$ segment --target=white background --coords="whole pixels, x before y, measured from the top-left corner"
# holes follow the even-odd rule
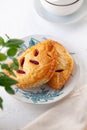
[[[3,36],[5,35],[3,34],[8,34],[10,37],[15,38],[20,38],[33,34],[38,34],[53,35],[58,37],[60,42],[68,43],[71,48],[71,50],[73,49],[76,51],[83,51],[81,50],[87,49],[87,17],[83,18],[82,20],[74,24],[66,25],[60,25],[56,23],[52,23],[47,21],[42,18],[35,12],[33,4],[33,0],[0,0],[0,35]],[[48,109],[54,105],[55,104],[47,105],[38,105],[26,104],[22,102],[18,101],[11,96],[6,93],[1,87],[0,89],[0,96],[2,96],[4,100],[4,111],[0,110],[0,130],[18,130],[22,128],[29,122],[33,120]]]

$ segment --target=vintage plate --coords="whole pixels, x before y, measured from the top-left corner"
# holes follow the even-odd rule
[[[46,84],[38,88],[26,89],[20,89],[16,86],[13,87],[15,91],[15,95],[14,96],[18,99],[25,102],[29,103],[38,104],[45,104],[52,103],[58,101],[63,98],[71,92],[77,85],[77,81],[79,80],[80,72],[80,68],[77,60],[76,53],[70,52],[74,59],[74,61],[75,63],[73,72],[69,80],[68,81],[61,90],[58,91],[58,90],[53,89]],[[29,36],[25,38],[24,39],[25,43],[24,44],[21,48],[21,50],[18,55],[19,55],[27,48],[39,42],[40,41],[42,41],[46,39],[52,39],[59,40],[56,38],[51,36],[35,35],[31,35],[33,36]],[[69,48],[69,45],[67,45],[66,44],[66,49],[67,47],[68,46]]]
[[[80,20],[87,15],[87,0],[84,0],[83,4],[82,5],[79,10],[74,13],[70,15],[64,16],[60,16],[54,15],[46,11],[43,7],[40,2],[40,0],[36,1],[38,0],[34,0],[34,6],[35,10],[39,16],[40,16],[46,20],[50,22],[52,22],[60,24],[69,24],[74,23]]]

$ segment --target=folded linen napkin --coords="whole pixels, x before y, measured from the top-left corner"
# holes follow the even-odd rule
[[[21,130],[87,130],[87,85],[83,85],[85,86],[78,87],[68,96],[64,99],[62,100],[58,103],[52,108],[43,114],[38,118],[36,120],[29,124]]]

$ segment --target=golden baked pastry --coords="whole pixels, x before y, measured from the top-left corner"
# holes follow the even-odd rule
[[[48,40],[44,41],[33,46],[25,51],[18,59],[19,65],[19,69],[18,71],[14,71],[14,72],[16,76],[17,77],[14,77],[11,75],[6,71],[7,74],[11,77],[15,79],[19,82],[17,85],[18,86],[21,88],[27,88],[36,87],[41,85],[49,81],[53,75],[57,66],[56,58],[57,54],[55,49],[53,45],[53,42],[51,40]]]
[[[65,48],[65,47],[60,44],[59,43],[54,41],[54,44],[53,44],[57,51],[57,56],[58,54],[57,59],[57,69],[56,69],[54,74],[50,81],[48,83],[52,88],[57,89],[61,89],[67,81],[69,78],[72,72],[74,63],[73,60],[73,59],[69,53]]]

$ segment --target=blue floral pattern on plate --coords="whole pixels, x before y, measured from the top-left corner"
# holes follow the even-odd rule
[[[62,94],[63,94],[62,88],[60,91],[58,91],[54,90],[54,91],[50,93],[49,89],[48,88],[50,87],[46,88],[45,85],[41,86],[43,87],[38,88],[37,92],[35,88],[35,90],[33,89],[28,91],[19,89],[17,88],[15,88],[16,93],[21,93],[23,97],[27,99],[32,101],[32,102],[36,104],[40,102],[44,102],[42,103],[47,102],[50,100],[54,100],[54,98],[61,95]]]
[[[79,72],[77,68],[78,68],[80,67],[76,64],[75,63],[75,68],[73,73],[70,78],[69,82],[64,86],[63,87],[61,90],[56,90],[52,88],[49,86],[47,85],[49,84],[45,84],[38,88],[23,89],[19,89],[19,88],[15,86],[14,88],[15,92],[15,96],[16,98],[21,100],[22,101],[29,103],[40,104],[46,104],[51,103],[57,101],[61,99],[71,92],[75,86],[77,82],[75,78],[78,77],[79,77]],[[33,46],[39,42],[47,39],[51,39],[50,38],[49,36],[33,35],[35,36],[31,36],[24,38],[25,42],[21,47],[21,49],[18,54],[19,56],[22,52],[23,54],[23,51],[32,46]],[[77,53],[73,52],[70,52],[71,55],[74,56],[75,59],[75,54]]]

